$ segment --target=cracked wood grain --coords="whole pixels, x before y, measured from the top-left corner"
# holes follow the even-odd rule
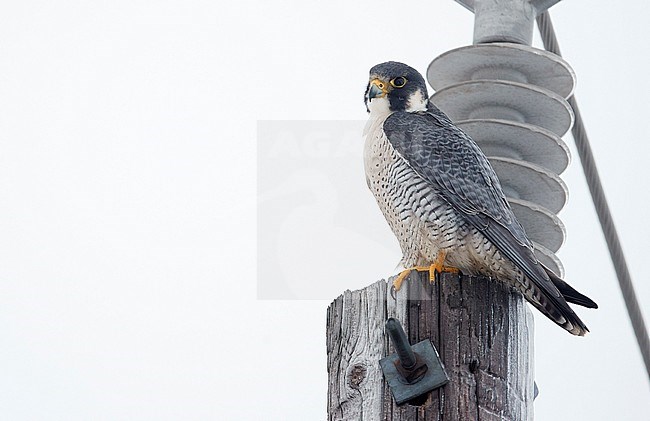
[[[452,421],[533,420],[533,328],[532,315],[520,294],[488,278],[442,274],[436,283],[429,285],[427,273],[413,274],[400,291],[393,295],[383,279],[359,291],[346,291],[329,306],[327,314],[328,408],[328,420],[365,420],[392,421],[433,420]],[[396,405],[379,367],[378,360],[394,351],[383,331],[387,317],[394,317],[401,322],[412,344],[429,338],[437,348],[451,381],[446,386],[429,393],[413,404]]]

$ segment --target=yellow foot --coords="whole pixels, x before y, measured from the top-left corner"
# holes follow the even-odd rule
[[[393,287],[395,291],[399,291],[404,281],[409,275],[413,270],[420,271],[429,271],[431,267],[421,266],[417,266],[405,270],[401,272],[393,282]]]
[[[440,251],[437,255],[435,261],[429,266],[418,266],[406,269],[399,274],[393,283],[393,287],[395,291],[399,291],[404,281],[413,270],[420,271],[425,271],[429,272],[429,280],[432,284],[435,280],[436,273],[441,273],[445,272],[457,274],[461,272],[458,268],[446,266],[443,264],[446,257],[446,251]]]

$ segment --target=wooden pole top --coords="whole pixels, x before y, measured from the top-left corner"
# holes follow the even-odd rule
[[[533,326],[532,315],[521,295],[505,286],[488,278],[442,274],[434,285],[428,282],[428,274],[413,273],[401,290],[393,295],[385,280],[379,281],[361,290],[345,292],[329,306],[327,315],[328,395],[328,420],[440,420],[444,421],[501,420],[519,421],[533,418]],[[384,325],[389,316],[401,321],[411,345],[429,338],[438,351],[450,379],[448,384],[421,397],[419,401],[397,406],[379,368],[379,359],[394,352],[384,331]]]

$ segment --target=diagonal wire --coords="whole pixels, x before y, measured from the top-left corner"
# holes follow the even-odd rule
[[[649,378],[650,378],[650,342],[646,328],[619,239],[605,196],[587,135],[578,107],[577,101],[574,95],[567,100],[575,112],[575,123],[572,132],[595,208],[602,228],[619,283],[629,316]],[[558,42],[548,12],[544,12],[537,17],[537,24],[546,50],[555,54],[561,56]]]

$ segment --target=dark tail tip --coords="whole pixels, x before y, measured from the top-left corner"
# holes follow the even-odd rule
[[[599,307],[595,302],[588,297],[582,294],[576,290],[567,283],[561,279],[550,270],[547,268],[545,268],[546,272],[553,283],[560,292],[564,297],[567,302],[589,308],[595,309]]]

